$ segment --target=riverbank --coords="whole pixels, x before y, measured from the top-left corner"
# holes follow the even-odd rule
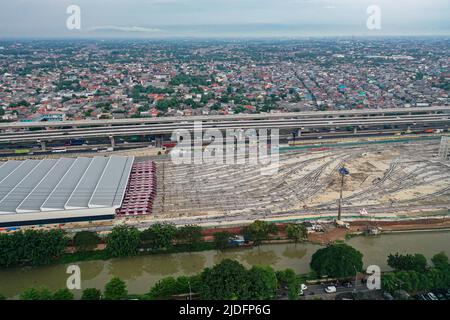
[[[309,265],[312,255],[323,246],[317,244],[309,243],[285,243],[283,244],[265,244],[259,247],[249,248],[238,248],[221,251],[213,250],[185,253],[157,254],[123,258],[118,258],[103,260],[96,260],[36,267],[25,267],[0,270],[0,293],[10,298],[16,297],[27,288],[35,286],[44,286],[53,291],[65,287],[68,275],[66,271],[69,264],[75,264],[80,267],[82,289],[93,287],[103,289],[105,284],[115,275],[126,281],[129,291],[138,294],[148,292],[149,288],[162,278],[170,276],[194,275],[206,267],[210,267],[227,258],[239,261],[247,267],[255,265],[270,265],[276,270],[292,269],[298,274],[307,274],[311,271]],[[450,232],[438,231],[432,233],[428,232],[422,232],[386,234],[372,237],[355,237],[344,241],[364,254],[363,261],[365,267],[374,264],[380,266],[382,271],[390,271],[387,261],[387,256],[391,253],[424,253],[428,260],[436,253],[443,251],[450,256]],[[77,298],[82,293],[77,290],[75,294]]]
[[[403,232],[408,233],[430,231],[445,231],[450,230],[450,219],[446,218],[433,218],[431,219],[420,219],[396,221],[357,220],[350,222],[350,226],[348,229],[342,228],[333,228],[327,229],[323,232],[313,233],[308,236],[308,240],[313,243],[324,245],[330,243],[338,241],[344,241],[349,238],[359,235],[365,234],[368,228],[378,228],[381,232],[381,234]]]
[[[300,242],[305,243],[316,244],[322,246],[337,242],[341,242],[352,238],[358,236],[366,235],[367,228],[378,228],[383,234],[394,233],[408,233],[430,231],[443,231],[450,230],[450,219],[446,218],[434,218],[430,219],[422,219],[395,221],[356,220],[349,223],[349,228],[337,228],[333,222],[327,222],[319,223],[323,231],[308,233],[307,238]],[[178,244],[166,249],[153,250],[141,248],[136,256],[143,256],[184,253],[193,253],[211,250],[218,250],[214,241],[214,234],[220,232],[227,232],[233,235],[237,235],[242,234],[243,226],[235,226],[233,227],[222,227],[206,228],[202,230],[203,240],[197,243],[193,246]],[[64,254],[60,257],[52,262],[51,265],[74,263],[88,261],[107,260],[115,258],[106,248],[105,243],[100,243],[94,251],[78,251],[73,247],[67,247]],[[288,244],[296,242],[289,238],[285,231],[286,223],[277,223],[278,233],[270,236],[267,240],[262,241],[261,245],[278,244]],[[246,243],[243,247],[249,248],[253,247],[252,243]],[[231,249],[236,246],[231,246],[223,249]],[[8,268],[21,267],[19,266],[12,266]]]

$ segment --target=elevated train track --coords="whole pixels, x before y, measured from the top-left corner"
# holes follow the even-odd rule
[[[43,122],[31,123],[12,123],[0,125],[0,143],[10,143],[52,141],[60,141],[83,138],[103,138],[122,137],[140,135],[168,135],[177,130],[194,131],[194,121],[201,121],[203,130],[210,129],[226,130],[231,129],[261,129],[300,130],[334,128],[372,129],[382,126],[394,126],[404,128],[418,126],[429,126],[447,128],[450,124],[450,107],[432,107],[427,109],[422,108],[338,111],[326,112],[310,112],[245,115],[186,117],[143,119],[108,120],[88,121]]]
[[[213,115],[201,116],[179,117],[167,117],[147,118],[125,119],[99,120],[80,120],[57,122],[46,122],[44,127],[59,127],[63,126],[78,127],[128,125],[132,125],[162,123],[177,123],[187,121],[220,121],[229,120],[233,121],[242,120],[285,119],[329,118],[338,117],[347,117],[362,116],[367,117],[374,116],[418,114],[445,113],[450,113],[450,106],[434,106],[436,107],[416,108],[401,108],[379,109],[346,110],[332,111],[319,111],[299,112],[277,113],[246,114],[228,115]],[[0,125],[0,129],[9,128],[19,128],[42,127],[43,122],[15,122]]]

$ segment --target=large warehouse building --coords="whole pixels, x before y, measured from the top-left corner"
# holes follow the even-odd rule
[[[17,161],[8,161],[0,164],[0,227],[61,223],[110,219],[114,218],[115,210],[121,206],[126,190],[135,157],[111,156],[113,157],[75,158],[69,158]]]

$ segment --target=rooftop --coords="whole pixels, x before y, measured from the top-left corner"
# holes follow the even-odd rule
[[[131,168],[135,157],[129,157],[111,156],[113,157],[75,158],[68,158],[37,160],[15,161],[8,161],[0,164],[0,216],[14,214],[26,214],[40,212],[92,209],[97,208],[117,208],[121,205]]]

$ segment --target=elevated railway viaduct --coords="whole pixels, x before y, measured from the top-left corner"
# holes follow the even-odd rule
[[[352,130],[369,130],[385,126],[392,126],[402,129],[410,129],[416,126],[447,129],[450,124],[450,107],[445,106],[441,107],[388,109],[377,109],[309,112],[229,115],[211,116],[175,117],[140,118],[136,119],[90,120],[51,122],[24,122],[4,123],[0,125],[0,144],[40,143],[43,149],[47,141],[67,141],[71,139],[94,139],[99,138],[110,139],[112,146],[115,138],[139,135],[161,137],[169,135],[178,130],[194,130],[194,123],[202,123],[202,130],[213,129],[225,130],[230,129],[269,129],[294,130],[300,134],[302,130],[352,128]]]

